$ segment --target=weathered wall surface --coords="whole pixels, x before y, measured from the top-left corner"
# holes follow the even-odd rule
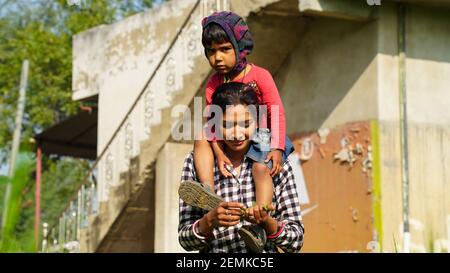
[[[399,90],[399,77],[397,31],[398,26],[397,7],[392,3],[384,2],[374,19],[364,23],[317,17],[308,22],[294,50],[276,73],[276,79],[286,110],[288,132],[309,132],[324,127],[330,128],[348,122],[366,120],[376,120],[379,158],[375,183],[380,185],[379,207],[374,206],[374,215],[378,215],[378,235],[384,251],[401,251],[403,246],[402,223],[402,204]],[[450,10],[421,6],[408,6],[406,18],[406,84],[407,88],[409,156],[411,243],[411,251],[448,251],[450,238],[448,214],[450,207],[448,199],[449,170],[446,161],[450,155],[448,134],[450,123],[449,111],[450,99],[448,93],[450,80],[450,33],[448,29]]]
[[[352,121],[373,119],[377,117],[377,97],[376,30],[376,22],[363,23],[332,19],[316,18],[309,22],[295,49],[282,65],[275,78],[281,94],[286,111],[288,132],[309,131],[324,127],[330,127]]]
[[[372,162],[368,160],[372,155],[371,130],[369,122],[357,122],[330,128],[329,134],[322,138],[316,133],[291,134],[296,151],[302,161],[302,167],[306,183],[307,196],[309,196],[309,202],[302,205],[303,220],[306,228],[305,235],[305,242],[302,252],[369,252],[373,250],[374,232],[374,225],[372,205],[373,197],[373,191],[372,174],[370,166]],[[351,159],[346,162],[345,157],[351,152]],[[348,141],[343,145],[344,138]],[[340,158],[337,154],[344,156]]]
[[[447,27],[449,23],[450,10],[415,6],[410,6],[407,10],[406,19],[406,74],[409,157],[411,251],[417,252],[434,251],[448,251],[450,236],[448,218],[450,207],[448,200],[449,170],[445,161],[450,155],[449,149],[445,149],[450,143],[448,137],[450,126],[450,116],[447,110],[450,105],[450,97],[448,96],[450,72],[450,51],[448,47],[450,40],[450,32]],[[398,20],[397,11],[394,5],[385,5],[380,14],[378,33],[379,62],[378,71],[378,99],[380,138],[380,180],[382,192],[383,236],[383,249],[387,251],[401,250],[403,245],[402,226],[402,202],[400,136],[399,117],[399,88],[397,48],[397,26]],[[397,245],[396,247],[393,242],[394,237]]]

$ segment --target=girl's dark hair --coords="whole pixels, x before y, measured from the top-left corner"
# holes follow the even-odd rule
[[[258,110],[258,105],[259,103],[257,95],[254,89],[249,85],[243,83],[237,82],[229,82],[219,85],[213,94],[212,99],[212,104],[219,106],[225,113],[227,105],[236,105],[243,104],[248,106],[253,104]]]
[[[230,40],[225,31],[219,24],[214,23],[210,23],[203,29],[202,38],[202,43],[204,47],[209,46],[211,46],[213,42],[219,43],[223,43],[230,42]]]

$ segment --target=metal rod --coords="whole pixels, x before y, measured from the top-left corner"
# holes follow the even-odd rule
[[[399,95],[400,109],[400,125],[401,147],[402,186],[402,198],[403,220],[403,252],[408,253],[410,252],[410,238],[409,215],[409,170],[408,147],[408,130],[407,107],[407,96],[406,73],[406,32],[405,28],[406,12],[406,6],[403,4],[398,4],[398,41],[399,63],[399,89],[400,97]]]
[[[25,105],[27,84],[28,76],[29,64],[29,60],[24,60],[22,64],[21,76],[20,81],[19,96],[16,114],[15,123],[15,128],[13,138],[11,153],[11,157],[9,167],[9,177],[12,178],[15,170],[16,161],[17,155],[19,151],[21,132],[23,116]],[[4,203],[2,221],[2,229],[4,229],[8,218],[9,206],[10,199],[11,195],[12,186],[11,181],[7,184],[4,199]]]
[[[40,248],[39,247],[39,238],[40,218],[41,214],[40,213],[41,190],[41,183],[42,161],[42,151],[40,147],[37,148],[36,159],[36,179],[35,200],[35,228],[34,226],[36,249]]]

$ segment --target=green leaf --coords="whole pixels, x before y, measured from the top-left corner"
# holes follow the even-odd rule
[[[10,180],[8,176],[6,176],[0,175],[0,185],[3,184],[7,184]]]

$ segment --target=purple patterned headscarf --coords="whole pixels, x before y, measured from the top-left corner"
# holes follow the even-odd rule
[[[226,11],[216,12],[202,20],[202,24],[203,30],[211,23],[215,23],[221,26],[224,30],[233,46],[235,50],[236,60],[236,64],[230,73],[237,73],[241,71],[246,67],[247,63],[246,56],[250,54],[253,48],[254,43],[247,24],[240,16],[232,12]],[[205,55],[207,54],[205,48]]]

